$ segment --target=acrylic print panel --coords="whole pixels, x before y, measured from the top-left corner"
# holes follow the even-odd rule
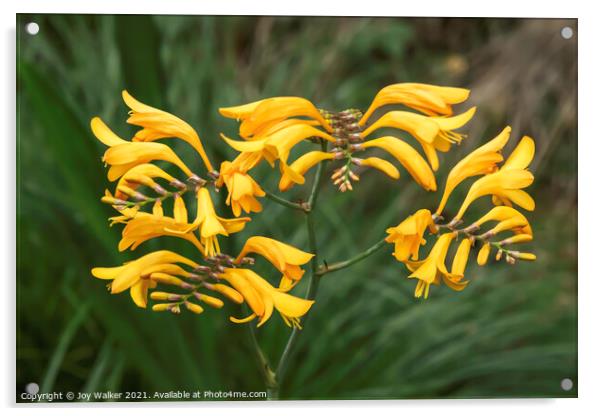
[[[16,398],[17,402],[316,399],[402,399],[540,397],[577,397],[576,227],[577,189],[576,20],[507,19],[54,15],[18,15],[18,266]]]

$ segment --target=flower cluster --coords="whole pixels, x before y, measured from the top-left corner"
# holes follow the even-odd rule
[[[463,278],[471,249],[479,242],[480,246],[476,262],[482,266],[487,262],[492,247],[497,248],[496,261],[504,257],[508,263],[513,264],[518,260],[535,260],[535,254],[508,249],[507,246],[531,241],[534,235],[526,217],[512,206],[517,206],[532,212],[536,206],[530,195],[522,189],[532,184],[534,177],[527,169],[534,155],[535,147],[534,142],[530,137],[524,136],[502,166],[497,165],[504,161],[501,151],[508,141],[511,129],[507,126],[498,136],[472,152],[455,165],[448,175],[444,191],[438,208],[433,214],[427,209],[422,209],[407,218],[397,226],[388,229],[386,241],[395,244],[394,256],[412,272],[409,276],[418,280],[414,296],[428,298],[430,284],[440,285],[441,281],[454,290],[463,290],[468,282]],[[443,224],[441,215],[452,192],[463,181],[474,176],[481,176],[470,187],[459,210],[447,224]],[[461,227],[465,213],[473,202],[484,196],[490,196],[494,207],[486,214],[466,227]],[[437,238],[429,254],[422,260],[418,260],[420,246],[426,243],[424,236],[427,227],[431,234],[436,234]],[[453,240],[459,241],[450,271],[446,265],[446,258]],[[484,224],[491,222],[495,224],[485,232],[481,232]]]
[[[239,122],[238,138],[220,137],[239,154],[215,170],[196,131],[187,123],[174,115],[139,102],[124,90],[123,99],[131,110],[127,122],[141,128],[130,141],[119,138],[98,116],[91,120],[93,134],[107,147],[103,160],[109,166],[108,179],[117,183],[113,193],[107,190],[102,200],[115,208],[119,214],[110,218],[111,224],[124,224],[119,250],[136,249],[147,240],[167,236],[181,238],[191,243],[199,252],[198,258],[190,259],[166,250],[152,252],[118,267],[92,269],[96,278],[111,280],[109,287],[113,294],[129,289],[136,306],[146,307],[148,297],[155,301],[152,310],[179,313],[183,307],[195,313],[203,312],[202,304],[220,308],[225,304],[217,295],[238,304],[246,303],[251,313],[245,318],[229,318],[238,323],[257,319],[259,325],[265,323],[276,309],[289,326],[300,327],[300,320],[312,306],[314,300],[296,297],[288,293],[304,276],[303,265],[311,262],[312,278],[344,268],[368,256],[385,243],[394,244],[394,258],[408,267],[410,278],[417,279],[415,297],[428,297],[430,285],[443,283],[455,290],[463,290],[469,281],[463,276],[472,250],[478,248],[477,264],[485,265],[492,249],[497,250],[496,259],[513,264],[518,260],[535,260],[535,255],[515,250],[509,246],[532,241],[533,233],[527,219],[516,207],[531,211],[535,208],[534,200],[524,189],[533,183],[534,178],[528,167],[534,156],[534,140],[525,136],[505,160],[502,153],[510,137],[510,127],[506,127],[499,135],[466,156],[449,171],[437,210],[419,209],[396,226],[386,230],[387,238],[353,259],[320,268],[314,255],[268,237],[256,236],[248,238],[237,257],[220,252],[219,239],[243,230],[250,217],[241,217],[242,213],[261,212],[263,196],[310,214],[321,177],[317,174],[309,199],[302,203],[295,203],[263,189],[250,172],[264,161],[273,168],[278,168],[280,192],[284,193],[296,185],[305,185],[307,173],[316,166],[329,166],[332,182],[340,192],[352,191],[365,168],[375,168],[395,180],[402,177],[397,166],[370,151],[383,151],[399,163],[416,183],[427,191],[437,191],[435,173],[439,168],[439,156],[462,142],[466,135],[458,132],[476,114],[474,107],[456,116],[452,107],[467,100],[470,92],[466,89],[413,83],[401,83],[388,86],[379,91],[366,111],[355,109],[336,111],[319,108],[306,99],[298,97],[273,97],[238,106],[218,109],[223,116]],[[195,173],[168,145],[156,141],[175,137],[189,144],[200,158],[205,175]],[[277,287],[252,271],[253,254],[266,258],[282,275]],[[444,216],[451,194],[468,179],[474,179],[456,213],[445,223]],[[465,216],[473,202],[485,196],[491,197],[492,208],[475,221],[463,226]],[[227,194],[226,202],[235,217],[227,218],[218,215],[211,194],[225,187]],[[196,202],[196,216],[191,220],[186,199],[192,193]],[[421,258],[421,249],[430,234],[434,241],[428,254]],[[446,265],[449,250],[457,239],[457,247],[450,269]],[[305,142],[317,143],[320,147],[305,151],[299,144]],[[400,134],[376,135],[384,127]],[[391,105],[406,106],[405,110],[386,111]],[[315,242],[310,235],[310,251],[314,251]],[[411,143],[415,140],[422,154]],[[165,203],[172,214],[165,214]]]
[[[275,97],[239,106],[219,109],[222,115],[240,121],[239,135],[243,140],[237,141],[222,135],[223,139],[240,154],[232,163],[226,161],[222,166],[222,173],[230,176],[233,171],[245,176],[244,182],[255,184],[247,173],[264,159],[273,167],[277,160],[281,177],[278,188],[284,192],[296,184],[305,184],[305,175],[312,167],[325,160],[340,161],[330,177],[341,192],[353,190],[352,181],[359,181],[359,174],[353,168],[363,166],[377,169],[394,179],[400,179],[399,169],[386,160],[376,156],[360,157],[365,150],[376,148],[385,151],[398,161],[418,184],[428,191],[436,191],[434,172],[440,167],[437,152],[448,152],[453,144],[460,143],[464,136],[455,130],[466,124],[474,115],[475,107],[457,116],[450,116],[452,112],[451,106],[465,101],[470,93],[466,89],[410,83],[400,83],[383,88],[376,96],[366,112],[355,109],[350,109],[339,112],[316,108],[310,101],[297,97]],[[372,137],[376,131],[383,128],[392,128],[408,133],[415,138],[423,150],[427,160],[401,138],[393,136]],[[307,139],[318,139],[324,143],[323,149],[310,151],[289,163],[289,157],[294,146]],[[369,122],[374,111],[390,104],[402,104],[423,114],[407,111],[389,111],[376,120]],[[262,188],[246,185],[245,189],[247,198],[262,196]],[[235,210],[236,216],[241,210]],[[232,196],[232,201],[238,200]]]
[[[141,128],[130,141],[119,138],[98,116],[92,119],[91,128],[95,136],[108,147],[102,159],[109,166],[108,179],[113,182],[117,181],[114,193],[106,190],[102,201],[112,206],[119,214],[110,218],[111,224],[125,224],[118,250],[136,249],[147,240],[164,236],[178,237],[191,243],[199,251],[199,258],[193,260],[167,250],[151,252],[121,266],[106,268],[98,267],[91,270],[94,277],[109,280],[110,293],[119,293],[129,289],[133,302],[140,307],[146,307],[149,295],[152,300],[162,302],[154,304],[152,310],[179,313],[183,307],[194,313],[203,313],[202,304],[221,309],[224,303],[216,294],[238,304],[245,302],[252,313],[245,319],[229,318],[234,322],[245,322],[257,318],[259,326],[265,323],[276,309],[288,325],[299,326],[299,318],[306,314],[313,302],[286,293],[300,280],[304,273],[300,266],[306,264],[313,255],[271,238],[255,236],[249,238],[237,258],[221,252],[218,238],[242,231],[250,217],[224,218],[217,214],[211,195],[211,186],[217,187],[225,183],[232,195],[231,200],[235,213],[238,207],[253,208],[253,201],[239,195],[241,185],[236,173],[221,175],[214,170],[197,133],[188,123],[169,113],[143,104],[124,91],[123,99],[131,111],[127,122]],[[175,138],[185,141],[198,153],[207,173],[205,178],[193,172],[169,146],[155,141],[167,138]],[[282,273],[281,284],[277,288],[248,268],[255,263],[250,254],[262,255]],[[196,202],[196,216],[191,221],[185,199],[188,194],[194,194]],[[186,176],[182,180],[152,162],[167,162]],[[170,202],[172,215],[165,214],[164,204]],[[158,285],[172,287],[158,291]],[[143,210],[148,206],[152,209],[148,212]]]

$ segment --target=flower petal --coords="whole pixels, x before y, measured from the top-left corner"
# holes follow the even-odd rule
[[[417,183],[427,190],[435,191],[437,188],[434,176],[432,171],[425,160],[420,156],[416,150],[406,143],[392,136],[386,136],[384,137],[368,141],[361,144],[362,148],[378,147],[388,152],[396,158],[404,167]]]
[[[360,161],[361,166],[367,166],[375,168],[383,172],[390,177],[394,179],[399,179],[400,174],[397,168],[389,162],[383,159],[376,157],[369,157]]]

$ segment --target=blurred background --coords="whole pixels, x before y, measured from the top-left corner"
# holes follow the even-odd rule
[[[161,314],[137,308],[126,295],[110,296],[104,282],[91,277],[90,267],[116,265],[161,246],[193,255],[186,245],[168,238],[146,243],[136,253],[116,251],[121,227],[108,228],[107,217],[113,212],[98,201],[108,183],[100,158],[105,149],[89,131],[89,118],[98,114],[124,138],[136,131],[124,123],[128,113],[119,93],[125,88],[142,101],[180,116],[199,131],[212,160],[219,161],[236,155],[218,137],[219,131],[236,137],[237,123],[220,117],[216,109],[277,95],[299,95],[326,109],[367,108],[374,94],[385,85],[398,82],[422,82],[471,88],[471,99],[457,111],[476,105],[478,109],[462,145],[441,157],[440,185],[451,165],[510,123],[514,129],[509,149],[525,134],[534,137],[538,147],[532,167],[537,180],[530,190],[538,205],[528,216],[534,227],[536,263],[476,265],[474,258],[466,272],[471,284],[461,293],[434,286],[427,301],[413,299],[414,283],[386,249],[351,268],[325,277],[280,391],[284,399],[519,397],[575,397],[577,393],[577,107],[577,20],[489,19],[56,15],[19,15],[17,23],[18,82],[17,209],[17,393],[34,381],[45,391],[131,391],[208,390],[261,391],[265,389],[244,327],[229,323],[227,317],[241,312],[232,306],[198,316]],[[439,195],[425,192],[402,174],[402,180],[394,182],[374,171],[365,174],[353,193],[340,194],[325,180],[317,216],[319,248],[329,262],[344,259],[382,239],[385,230],[421,207],[435,208]],[[264,210],[239,234],[223,242],[224,251],[237,252],[249,235],[264,234],[307,248],[302,216],[264,199]],[[258,331],[259,341],[274,365],[290,332],[277,315]],[[268,169],[259,170],[255,177],[269,189],[276,190],[277,181]],[[169,142],[200,172],[200,163],[185,145]],[[33,37],[23,30],[27,22],[39,23],[40,32]],[[279,276],[260,261],[259,267],[274,283]],[[560,388],[562,378],[572,378],[575,386],[568,392]],[[448,207],[457,208],[464,192],[456,191]],[[288,197],[303,198],[307,190],[294,188]],[[562,38],[561,28],[572,27],[573,38]],[[472,212],[484,212],[488,202],[483,199]],[[294,292],[304,294],[303,283]]]

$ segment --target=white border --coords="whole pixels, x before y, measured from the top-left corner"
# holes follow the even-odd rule
[[[244,410],[266,414],[292,415],[339,408],[350,414],[362,414],[373,407],[380,413],[407,413],[459,415],[506,415],[511,412],[534,412],[548,415],[591,414],[595,408],[600,409],[598,387],[602,385],[600,378],[602,350],[600,330],[602,275],[593,262],[600,256],[598,243],[594,239],[595,228],[600,224],[600,171],[602,148],[602,134],[598,126],[602,99],[599,76],[602,66],[599,42],[602,38],[600,18],[592,1],[532,2],[509,0],[494,2],[451,0],[443,1],[413,2],[372,0],[356,4],[349,1],[328,2],[315,0],[304,0],[291,4],[281,1],[207,1],[173,0],[166,1],[114,0],[76,2],[66,0],[13,2],[2,2],[2,60],[0,80],[4,97],[0,101],[3,131],[0,168],[3,182],[1,208],[2,249],[0,253],[5,272],[2,276],[2,322],[5,335],[0,343],[3,370],[0,378],[1,406],[9,407],[8,414],[30,415],[32,407],[13,407],[15,386],[14,334],[15,328],[14,294],[15,252],[15,33],[15,13],[142,13],[165,14],[213,14],[366,15],[498,17],[579,17],[578,39],[579,43],[579,222],[581,226],[579,233],[579,399],[549,400],[469,400],[349,402],[211,403],[192,403],[141,404],[130,406],[151,415],[164,414],[170,408],[186,412],[206,411],[216,415]],[[44,407],[43,411],[51,415],[80,414],[83,406],[63,406]],[[85,409],[91,415],[102,414],[125,405],[114,404],[109,406],[97,405]],[[201,407],[206,410],[194,410],[190,407]]]

